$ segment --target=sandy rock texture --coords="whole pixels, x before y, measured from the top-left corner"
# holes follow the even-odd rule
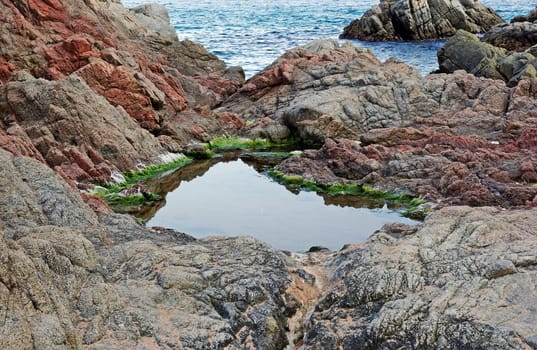
[[[502,18],[491,9],[484,6],[479,0],[381,0],[379,4],[374,6],[359,19],[352,21],[343,31],[341,38],[366,40],[371,41],[396,40],[417,40],[443,38],[451,36],[460,28],[473,33],[485,33],[493,26],[504,22]]]

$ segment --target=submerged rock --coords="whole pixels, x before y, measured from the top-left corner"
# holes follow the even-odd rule
[[[464,1],[454,0],[381,0],[379,4],[370,9],[359,19],[352,21],[343,31],[341,38],[373,41],[394,40],[415,40],[445,38],[453,35],[458,28],[474,33],[484,33],[496,24],[504,22],[502,18],[491,9],[484,6],[477,0]]]

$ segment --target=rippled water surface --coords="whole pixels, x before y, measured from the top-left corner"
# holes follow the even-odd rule
[[[337,38],[343,28],[352,20],[359,17],[379,0],[326,0],[322,1],[300,0],[273,0],[269,1],[251,0],[150,0],[164,5],[168,8],[172,24],[176,29],[180,39],[190,39],[202,44],[228,64],[242,66],[249,77],[266,67],[285,51],[314,39]],[[379,58],[396,57],[416,67],[424,74],[437,69],[436,50],[442,44],[437,41],[425,41],[414,43],[394,43],[390,42],[374,43],[356,42],[357,44],[371,48]],[[535,2],[515,0],[487,0],[481,2],[491,7],[507,20],[519,14],[526,14],[535,6]],[[148,1],[140,0],[122,0],[128,8]]]

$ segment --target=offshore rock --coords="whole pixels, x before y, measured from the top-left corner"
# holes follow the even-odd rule
[[[8,350],[25,349],[130,349],[138,348],[185,349],[219,348],[236,349],[252,348],[283,349],[287,343],[286,333],[287,317],[293,313],[295,301],[286,292],[291,280],[282,256],[265,244],[248,237],[232,238],[213,237],[201,240],[169,230],[156,231],[139,226],[132,218],[103,211],[96,214],[50,169],[36,160],[14,156],[4,150],[0,150],[0,297],[0,348]]]
[[[511,22],[513,23],[518,22],[535,22],[537,19],[537,7],[533,9],[532,9],[528,15],[523,15],[515,16],[512,20]]]
[[[445,72],[453,72],[459,69],[463,69],[472,74],[493,79],[500,79],[505,81],[511,86],[515,85],[521,78],[526,77],[536,78],[537,74],[537,61],[536,57],[529,53],[523,52],[511,52],[499,47],[494,46],[480,41],[475,35],[462,31],[458,31],[455,36],[449,39],[438,52],[438,59],[440,71]]]
[[[323,295],[311,314],[304,331],[304,349],[535,349],[537,339],[535,302],[537,298],[536,280],[537,216],[536,210],[514,210],[506,211],[490,208],[450,207],[436,212],[421,225],[414,227],[397,224],[387,225],[362,244],[348,247],[331,259],[328,269],[332,271]]]
[[[381,0],[379,4],[370,9],[359,19],[352,21],[344,30],[340,37],[348,39],[356,39],[372,41],[395,40],[418,40],[443,38],[452,36],[459,28],[474,33],[484,33],[496,24],[504,22],[502,18],[491,9],[486,7],[476,0],[448,0]]]
[[[524,51],[537,44],[537,23],[527,22],[515,22],[508,24],[501,24],[493,27],[488,32],[484,34],[481,40],[494,46],[503,48],[510,51]]]

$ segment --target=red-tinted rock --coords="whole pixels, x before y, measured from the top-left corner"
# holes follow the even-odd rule
[[[157,104],[161,109],[164,103],[162,92],[159,90],[140,73],[135,73],[123,66],[116,67],[102,60],[96,60],[77,71],[77,75],[81,76],[95,92],[103,96],[113,105],[118,105],[123,107],[131,117],[137,120],[142,127],[151,131],[158,130],[160,121],[157,113],[152,106]]]
[[[194,139],[206,140],[238,128],[238,120],[206,118],[199,124],[197,113],[190,111],[188,106],[215,106],[238,89],[244,80],[242,69],[227,69],[225,64],[198,44],[189,41],[180,42],[174,34],[175,30],[169,25],[165,8],[159,4],[146,7],[137,12],[125,9],[119,1],[47,0],[29,0],[19,1],[5,0],[0,3],[0,17],[5,19],[0,36],[0,80],[7,90],[0,112],[0,119],[14,123],[22,132],[16,135],[4,136],[6,128],[2,124],[1,146],[17,154],[30,155],[53,166],[60,166],[65,176],[78,181],[107,181],[112,171],[130,169],[140,161],[147,163],[158,161],[160,155],[171,150],[177,150]],[[78,94],[80,90],[76,88],[71,92],[63,87],[70,84],[59,83],[54,92],[40,80],[34,89],[17,87],[15,81],[28,81],[30,75],[14,73],[19,70],[29,72],[35,77],[61,81],[71,79],[73,74],[83,79],[94,93]],[[111,105],[121,107],[140,127],[124,122]],[[162,128],[166,124],[167,136],[176,138],[164,141],[164,148],[156,137]],[[106,107],[94,94],[102,95],[109,103]],[[143,128],[151,131],[155,136],[142,132]],[[45,100],[40,96],[46,96],[53,101]]]
[[[81,193],[81,197],[84,202],[90,206],[90,207],[94,212],[106,214],[112,214],[113,210],[108,206],[104,200],[99,197],[90,195],[86,193]]]
[[[288,174],[307,176],[312,179],[322,182],[344,181],[353,180],[389,191],[403,191],[451,204],[463,204],[475,206],[498,205],[506,207],[529,205],[537,194],[537,188],[518,183],[522,181],[534,183],[536,153],[513,148],[512,145],[493,145],[479,138],[439,134],[425,128],[422,133],[432,135],[426,139],[415,139],[416,133],[408,133],[409,139],[401,138],[398,146],[393,144],[394,140],[390,138],[384,139],[387,145],[373,143],[364,147],[351,140],[327,140],[319,151],[309,151],[298,157],[288,158],[276,168]],[[394,135],[393,131],[387,130],[383,133],[376,131],[375,135]],[[377,142],[383,140],[376,137]],[[406,134],[401,131],[400,136]]]

